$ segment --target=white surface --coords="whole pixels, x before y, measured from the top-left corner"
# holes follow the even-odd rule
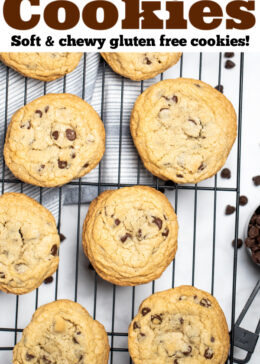
[[[242,137],[241,193],[249,197],[249,205],[240,208],[239,237],[243,237],[244,226],[248,216],[260,200],[260,189],[253,185],[252,177],[260,173],[259,156],[260,140],[259,114],[260,76],[260,53],[245,55],[244,95]],[[231,321],[232,282],[233,276],[233,249],[230,242],[234,239],[235,223],[235,215],[225,216],[224,211],[227,204],[235,204],[236,192],[217,192],[216,243],[214,293],[226,315],[229,326]],[[211,291],[214,192],[198,191],[195,275],[195,286],[204,290]],[[179,244],[176,260],[175,285],[191,284],[192,277],[194,203],[194,191],[179,190],[177,210],[180,227]],[[58,298],[74,299],[77,234],[77,206],[63,207],[61,219],[61,232],[68,238],[61,244],[58,289]],[[241,311],[259,277],[260,270],[253,266],[247,256],[246,252],[244,248],[238,250],[238,263],[236,309],[236,317]],[[88,269],[88,262],[83,254],[81,246],[81,227],[87,211],[85,204],[81,209],[81,218],[79,252],[78,302],[84,305],[92,315],[93,311],[94,273]],[[115,297],[115,312],[114,331],[119,332],[126,332],[132,316],[132,288],[117,287]],[[112,331],[112,314],[113,286],[98,278],[96,318],[103,323],[108,331]],[[237,67],[232,70],[225,70],[223,66],[222,82],[226,96],[230,98],[236,108],[238,107],[239,73],[240,54],[235,56]],[[16,296],[0,293],[0,327],[14,327]],[[35,292],[19,297],[18,327],[23,328],[28,324],[35,309]],[[202,79],[214,86],[218,84],[218,54],[204,54]],[[183,76],[196,78],[198,76],[199,54],[184,54]],[[237,145],[235,145],[226,165],[232,172],[232,180],[224,180],[218,177],[218,186],[227,187],[236,187],[236,173]],[[247,330],[254,330],[259,317],[260,295],[258,295],[243,325]],[[55,295],[55,284],[43,285],[39,288],[38,305],[54,300]],[[171,288],[172,282],[172,267],[171,265],[155,284],[155,291]],[[135,288],[135,313],[142,300],[152,293],[152,284]],[[14,343],[14,333],[0,333],[1,346],[11,347]],[[113,364],[124,364],[129,363],[128,353],[113,352]],[[127,337],[114,337],[114,347],[127,348]],[[0,363],[11,364],[11,351],[0,352]],[[260,345],[259,343],[250,364],[258,364],[260,357]],[[179,73],[179,65],[165,74],[165,77],[177,77]],[[199,184],[205,186],[214,186],[214,178]],[[175,206],[175,193],[168,193],[170,199]],[[109,109],[104,122],[109,125]],[[124,124],[128,124],[128,115],[124,116]],[[103,163],[109,161],[108,153]],[[122,153],[126,153],[123,145]]]

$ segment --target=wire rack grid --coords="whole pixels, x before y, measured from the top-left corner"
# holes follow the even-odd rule
[[[219,187],[218,178],[216,174],[213,186],[195,185],[178,185],[162,181],[157,178],[153,178],[151,183],[146,184],[162,191],[166,190],[174,194],[174,207],[178,215],[179,195],[181,191],[191,191],[193,195],[193,216],[192,227],[193,231],[192,246],[192,270],[191,285],[195,284],[197,241],[198,195],[199,191],[207,191],[213,195],[213,232],[211,240],[212,247],[211,266],[211,293],[214,294],[216,271],[215,267],[216,253],[216,231],[217,201],[219,193],[229,192],[234,194],[237,208],[236,212],[234,230],[234,238],[238,239],[239,218],[240,174],[243,91],[244,69],[244,55],[241,53],[239,63],[239,87],[237,91],[238,111],[238,127],[236,185],[231,187]],[[105,188],[118,188],[141,184],[142,163],[137,159],[136,168],[137,174],[136,183],[127,183],[121,181],[122,155],[122,137],[126,81],[122,76],[121,81],[121,102],[119,120],[119,130],[117,172],[117,181],[109,182],[103,180],[103,160],[98,167],[97,179],[93,181],[79,180],[68,183],[78,191],[77,218],[77,223],[75,239],[76,246],[75,255],[75,268],[74,275],[71,279],[71,285],[74,285],[74,300],[78,302],[79,286],[79,271],[81,267],[79,262],[81,237],[82,189],[86,186],[96,186],[99,194]],[[121,332],[117,330],[115,323],[118,319],[116,306],[117,291],[121,289],[114,285],[109,287],[112,298],[111,326],[108,332],[111,348],[109,363],[119,363],[123,364],[132,362],[127,352],[127,331]],[[1,353],[10,353],[9,358],[11,358],[11,351],[22,333],[23,327],[19,327],[19,315],[21,315],[22,308],[20,302],[22,297],[16,296],[15,301],[15,313],[12,327],[5,327],[0,323],[0,335],[13,335],[13,345],[6,346],[0,341],[0,363],[4,363],[1,359]],[[231,316],[230,321],[230,328],[234,327],[236,311],[237,258],[237,249],[235,246],[233,260]],[[105,102],[106,74],[109,67],[102,60],[100,68],[102,75],[102,86],[100,94],[101,105],[100,110],[100,115],[106,126],[109,121],[105,119]],[[5,104],[4,129],[6,134],[8,121],[9,78],[11,70],[6,66],[4,98],[1,102]],[[20,192],[24,192],[25,185],[20,181],[6,176],[6,167],[2,168],[0,181],[2,193],[4,193],[7,185],[20,185]],[[93,271],[93,291],[91,295],[93,317],[97,319],[97,308],[99,277]],[[60,233],[62,223],[62,216],[64,187],[59,187],[58,192],[58,212],[57,225]],[[81,97],[85,99],[86,77],[86,54],[84,54],[81,81]],[[131,287],[131,318],[133,318],[140,302],[136,300],[136,287]],[[59,290],[59,269],[55,277],[55,287],[53,301],[59,298],[63,295]],[[223,56],[220,52],[218,56],[218,84],[221,85],[222,74]],[[194,78],[202,79],[203,65],[203,56],[202,52],[199,57],[199,68],[195,72]],[[175,287],[175,260],[171,267],[171,286]],[[229,363],[233,363],[234,339],[231,334],[231,346]],[[24,104],[27,104],[27,90],[28,80],[24,78]],[[35,299],[34,310],[39,306],[39,288],[35,292]],[[183,77],[183,63],[185,59],[185,54],[180,61],[179,76]],[[43,203],[43,188],[38,188],[39,203]],[[63,92],[67,92],[67,76],[63,80]],[[42,82],[43,94],[47,94],[47,84]],[[117,338],[123,338],[123,345],[115,345]],[[151,286],[151,294],[156,291],[155,281]],[[140,82],[140,93],[145,89],[144,82]],[[120,359],[116,359],[116,355],[121,353]],[[165,77],[162,73],[161,80]],[[0,309],[1,307],[1,295],[0,297]]]

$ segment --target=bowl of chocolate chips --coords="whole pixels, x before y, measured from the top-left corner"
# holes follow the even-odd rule
[[[247,250],[251,257],[254,263],[258,265],[260,268],[260,206],[258,206],[258,207],[254,212],[250,219],[249,223],[246,228],[246,236],[245,243]]]

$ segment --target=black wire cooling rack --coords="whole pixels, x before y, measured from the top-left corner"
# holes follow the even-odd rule
[[[193,242],[192,265],[192,283],[194,286],[195,276],[196,254],[196,235],[198,200],[198,192],[202,190],[210,191],[214,198],[212,249],[211,266],[211,293],[214,294],[215,272],[216,229],[217,197],[218,193],[227,191],[235,194],[236,204],[235,231],[235,239],[238,239],[239,219],[240,173],[241,153],[242,109],[243,93],[244,63],[244,55],[241,53],[238,67],[240,68],[239,79],[239,87],[237,95],[238,99],[238,131],[237,166],[236,183],[235,187],[229,188],[219,187],[217,183],[217,174],[214,178],[214,186],[209,187],[194,185],[177,185],[172,183],[164,182],[155,178],[153,183],[148,185],[162,191],[169,190],[175,194],[175,209],[178,214],[178,195],[181,190],[190,190],[194,192],[194,199]],[[81,190],[85,186],[95,186],[100,194],[102,188],[117,188],[135,185],[131,184],[121,183],[122,139],[123,111],[123,104],[125,84],[124,78],[121,79],[121,104],[119,124],[119,134],[118,169],[117,182],[109,183],[102,181],[102,160],[98,168],[98,179],[94,182],[87,182],[80,180],[69,183],[69,185],[74,186],[78,193],[77,216],[76,251],[75,273],[73,278],[75,286],[74,295],[74,300],[77,301],[78,297],[79,257],[81,238],[81,232],[80,219],[82,204]],[[115,353],[122,352],[127,352],[127,344],[122,347],[115,347],[115,338],[122,337],[127,337],[127,332],[124,333],[115,331],[116,303],[116,293],[118,288],[112,285],[112,317],[111,330],[108,334],[110,338],[111,351],[110,356],[110,364],[115,363],[114,359]],[[20,298],[18,295],[16,299],[15,314],[12,327],[2,327],[0,321],[0,333],[13,334],[13,344],[15,345],[18,340],[18,335],[22,332],[22,328],[18,327],[18,321]],[[232,294],[231,323],[232,333],[235,325],[235,320],[237,273],[237,248],[235,246],[233,260],[233,277]],[[14,178],[6,178],[4,164],[0,174],[1,192],[4,193],[7,185],[15,184],[20,186],[20,191],[24,192],[24,184]],[[4,119],[6,132],[8,121],[9,78],[11,70],[6,67],[5,78],[5,98],[0,101],[5,103],[5,112]],[[105,78],[107,66],[103,60],[100,68],[102,72],[101,109],[100,115],[102,120],[104,115],[104,100]],[[93,317],[96,318],[97,314],[97,297],[98,279],[97,274],[93,273],[94,281],[93,308]],[[60,233],[61,224],[62,200],[64,187],[59,187],[58,192],[59,206],[57,224]],[[86,68],[86,53],[84,56],[82,82],[82,98],[85,99],[85,94],[86,78],[85,74]],[[223,60],[223,55],[219,53],[218,66],[218,84],[221,85]],[[229,363],[234,363],[234,337],[231,333],[231,346]],[[6,351],[11,352],[14,346],[7,347],[3,346],[0,340],[0,364],[6,364],[1,359],[1,353]],[[132,319],[135,314],[135,306],[136,288],[132,287]],[[59,272],[57,270],[55,280],[55,293],[53,299],[58,299],[58,292]],[[135,184],[140,184],[140,173],[142,166],[139,158],[136,168],[137,168],[137,179]],[[173,288],[175,284],[175,261],[173,261],[171,283]],[[199,80],[202,75],[203,54],[200,54],[199,65]],[[27,86],[28,82],[25,78],[24,85],[24,104],[27,104]],[[37,309],[39,296],[37,288],[35,296],[35,309]],[[42,203],[43,193],[42,188],[39,188],[39,202]],[[180,68],[180,78],[183,74],[183,59],[181,59]],[[63,92],[66,92],[66,75],[63,80]],[[131,363],[130,357],[123,357],[127,359],[122,363]],[[140,84],[140,92],[144,90],[144,85],[142,81]],[[45,83],[43,87],[43,93],[46,94],[47,84]],[[152,287],[152,292],[156,291],[154,281]]]

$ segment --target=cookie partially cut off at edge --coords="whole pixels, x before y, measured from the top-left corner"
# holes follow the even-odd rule
[[[160,192],[152,188],[143,186],[134,186],[117,190],[105,191],[92,202],[86,217],[83,228],[83,245],[84,251],[97,273],[104,279],[112,283],[123,286],[132,286],[146,283],[158,278],[173,260],[177,249],[177,243],[178,227],[177,218],[173,208],[167,198]]]
[[[44,207],[34,200],[21,193],[6,193],[0,197],[0,290],[8,293],[19,294],[25,294],[39,287],[46,278],[51,276],[57,269],[59,262],[58,251],[60,244],[60,240],[53,215]]]
[[[15,347],[13,353],[13,364],[35,364],[39,363],[50,364],[62,364],[66,363],[77,364],[108,364],[109,350],[108,338],[104,328],[98,321],[92,319],[88,312],[79,304],[68,300],[60,300],[47,304],[41,307],[35,312],[29,325],[24,329],[21,341]]]
[[[52,81],[57,79],[73,71],[77,67],[82,56],[82,53],[70,53],[60,52],[52,53],[48,52],[44,53],[32,53],[14,52],[12,53],[0,53],[0,60],[4,63],[9,67],[22,74],[23,76],[36,79],[43,81]]]
[[[53,187],[62,185],[74,179],[82,177],[91,171],[100,162],[105,150],[105,131],[104,126],[97,112],[86,102],[77,96],[70,94],[48,94],[35,100],[23,107],[14,114],[9,125],[7,132],[4,149],[4,155],[6,164],[15,176],[24,182],[43,187]]]
[[[144,300],[140,306],[137,316],[133,320],[129,328],[128,344],[130,354],[134,364],[225,364],[228,354],[230,342],[228,328],[224,314],[216,299],[208,293],[190,286],[180,286],[180,287],[157,293]]]
[[[171,180],[177,183],[197,183],[216,174],[224,164],[236,139],[237,131],[236,114],[233,106],[225,96],[212,87],[201,81],[190,79],[179,78],[162,81],[150,87],[138,97],[132,112],[131,121],[131,133],[136,147],[145,166],[151,173],[164,180]]]
[[[135,81],[139,81],[143,80],[150,79],[165,71],[178,62],[181,57],[182,53],[161,53],[157,52],[143,53],[127,53],[114,52],[110,53],[101,53],[102,56],[114,71],[115,72],[125,77]]]

